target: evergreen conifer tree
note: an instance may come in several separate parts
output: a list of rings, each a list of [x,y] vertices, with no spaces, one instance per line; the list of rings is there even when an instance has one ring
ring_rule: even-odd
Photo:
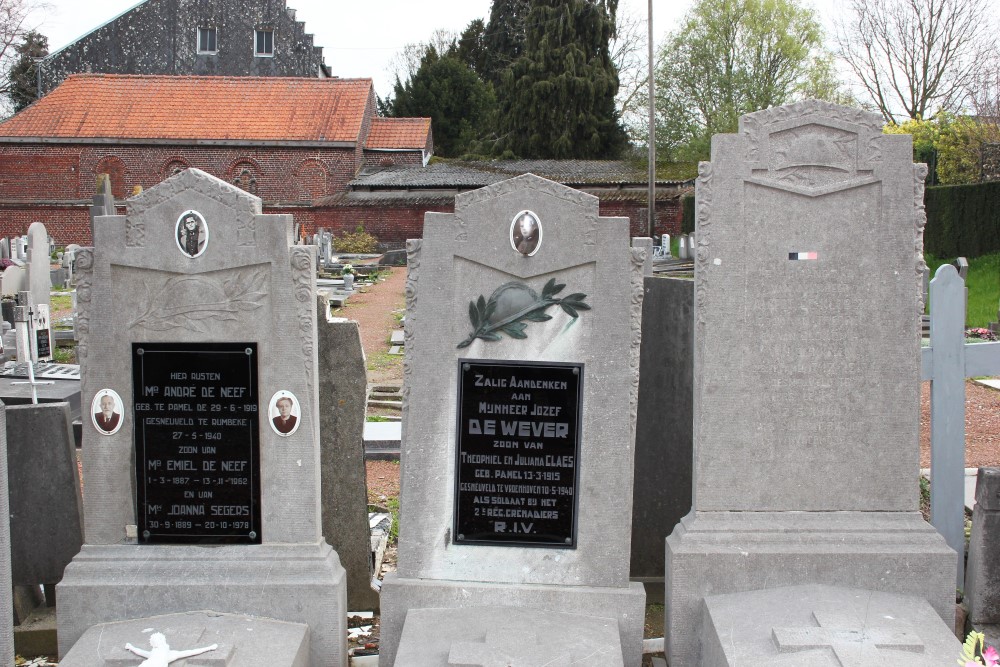
[[[616,158],[628,142],[615,107],[615,96],[618,90],[618,76],[609,52],[609,42],[613,34],[617,0],[531,0],[531,9],[527,16],[523,52],[503,74],[498,93],[501,146],[519,156],[529,158]]]

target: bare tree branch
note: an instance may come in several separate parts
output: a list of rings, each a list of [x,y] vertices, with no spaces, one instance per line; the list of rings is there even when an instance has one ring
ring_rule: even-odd
[[[840,56],[852,71],[858,83],[887,121],[895,122],[898,118],[926,118],[940,111],[957,112],[969,101],[973,89],[981,78],[998,43],[989,0],[851,0],[849,14],[838,24],[836,38]]]

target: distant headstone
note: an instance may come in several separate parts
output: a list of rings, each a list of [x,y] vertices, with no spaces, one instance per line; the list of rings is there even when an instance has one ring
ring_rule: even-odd
[[[363,436],[366,414],[367,375],[358,322],[344,320],[334,321],[330,318],[328,296],[322,293],[318,299],[319,406],[321,449],[322,532],[328,543],[336,550],[347,573],[348,609],[354,611],[376,610],[379,606],[378,595],[372,587],[372,567],[370,533],[367,506],[367,488]]]
[[[379,260],[378,264],[381,266],[406,266],[406,250],[390,250],[385,252]]]
[[[50,269],[51,264],[47,232],[43,224],[39,222],[34,222],[29,226],[28,235],[29,240],[28,263],[28,284],[34,298],[35,305],[50,305],[51,282]]]
[[[14,237],[14,258],[21,262],[27,262],[27,255],[28,241],[27,236]]]
[[[637,665],[641,658],[644,588],[629,582],[627,555],[620,547],[629,541],[644,250],[631,248],[626,218],[599,218],[597,198],[529,174],[457,196],[454,214],[427,214],[423,240],[409,241],[403,416],[402,519],[396,576],[386,575],[381,592],[380,662],[403,665],[397,654],[412,655],[405,642],[413,609],[438,610],[445,628],[455,609],[507,607],[533,614],[563,612],[615,621],[624,664]],[[438,632],[438,645],[450,649],[488,634],[488,614],[469,615],[483,622],[461,636]],[[546,636],[579,636],[583,626],[560,616],[559,630]]]
[[[678,259],[690,259],[688,248],[688,235],[682,235],[679,237],[678,254]]]
[[[0,289],[3,297],[16,297],[18,293],[27,287],[26,272],[22,266],[8,266],[0,277]]]
[[[182,651],[213,646],[217,648],[171,665],[195,665],[207,667],[305,667],[309,666],[310,628],[307,624],[287,622],[254,616],[220,613],[212,611],[195,611],[98,624],[87,631],[68,654],[59,661],[60,667],[129,667],[139,664],[141,658],[125,648],[128,643],[141,650],[149,650],[156,634],[160,634],[170,649]]]
[[[10,507],[8,495],[9,474],[7,465],[6,424],[5,408],[0,403],[0,664],[13,665],[15,658],[13,631],[13,611],[14,607],[12,590],[11,545],[10,522],[5,518],[10,516]]]
[[[83,505],[69,403],[41,403],[36,405],[9,405],[6,409],[7,444],[7,465],[10,472],[10,522],[13,581],[15,585],[57,584],[62,578],[65,567],[80,550],[83,542]]]
[[[804,584],[828,584],[912,595],[925,599],[949,626],[954,618],[955,554],[918,512],[919,416],[923,201],[924,165],[913,165],[910,136],[883,134],[880,116],[813,100],[742,116],[739,133],[714,136],[711,162],[700,164],[695,290],[693,510],[666,540],[666,649],[671,667],[704,664],[698,648],[716,619],[703,611],[706,596]]]
[[[10,244],[10,239],[5,237],[0,240],[0,259],[10,259],[11,255]]]
[[[128,215],[96,217],[93,249],[78,250],[77,329],[85,418],[82,455],[86,492],[84,545],[59,584],[58,638],[63,654],[94,624],[164,613],[204,610],[269,617],[309,625],[309,666],[346,666],[346,574],[320,531],[320,471],[314,254],[311,248],[294,248],[290,216],[261,214],[261,199],[192,167],[127,201]]]

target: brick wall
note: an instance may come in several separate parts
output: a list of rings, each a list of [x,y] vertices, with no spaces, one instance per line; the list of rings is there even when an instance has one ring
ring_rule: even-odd
[[[627,201],[601,201],[600,206],[600,215],[607,217],[628,217],[630,221],[630,237],[645,237],[648,233],[647,223],[648,219],[648,210],[645,202]],[[656,201],[656,217],[655,234],[659,236],[665,233],[673,235],[681,234],[682,211],[679,199]]]

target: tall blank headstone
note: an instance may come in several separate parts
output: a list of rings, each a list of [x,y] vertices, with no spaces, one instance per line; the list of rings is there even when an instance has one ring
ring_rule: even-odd
[[[346,598],[343,568],[320,532],[320,473],[314,248],[295,248],[290,215],[262,215],[260,199],[196,169],[188,169],[128,201],[127,216],[104,216],[94,219],[94,248],[78,251],[77,331],[85,415],[83,453],[86,542],[59,585],[58,636],[62,655],[95,623],[196,610],[263,616],[310,626],[310,666],[346,665]]]
[[[39,222],[34,222],[28,228],[28,285],[33,297],[35,306],[43,305],[48,309],[50,302],[51,285],[50,256],[48,237],[45,226]]]
[[[412,655],[399,637],[437,634],[439,642],[468,641],[441,631],[430,614],[408,615],[413,610],[497,607],[557,612],[614,620],[625,665],[640,663],[644,597],[642,585],[629,583],[628,561],[643,278],[644,250],[630,248],[627,219],[599,217],[597,198],[529,174],[458,196],[454,214],[427,214],[423,240],[409,241],[403,411],[401,529],[396,576],[387,575],[382,586],[380,664],[409,665],[396,655]],[[541,661],[546,638],[528,639],[524,620],[517,631],[535,660]],[[568,619],[558,634],[563,639],[585,635],[587,628]]]
[[[317,307],[318,328],[321,464],[322,527],[324,537],[336,550],[347,573],[348,608],[352,611],[376,610],[379,606],[378,595],[371,585],[373,573],[367,503],[367,486],[363,438],[367,401],[367,375],[358,322],[345,320],[331,321],[328,295],[319,295]]]
[[[921,286],[924,165],[914,165],[909,135],[883,135],[880,116],[826,103],[811,101],[745,115],[739,133],[714,136],[711,162],[700,164],[696,208],[693,510],[666,541],[666,644],[671,667],[701,664],[698,654],[705,596],[804,584],[822,584],[909,594],[924,598],[949,626],[953,624],[955,553],[920,516],[918,503]]]

